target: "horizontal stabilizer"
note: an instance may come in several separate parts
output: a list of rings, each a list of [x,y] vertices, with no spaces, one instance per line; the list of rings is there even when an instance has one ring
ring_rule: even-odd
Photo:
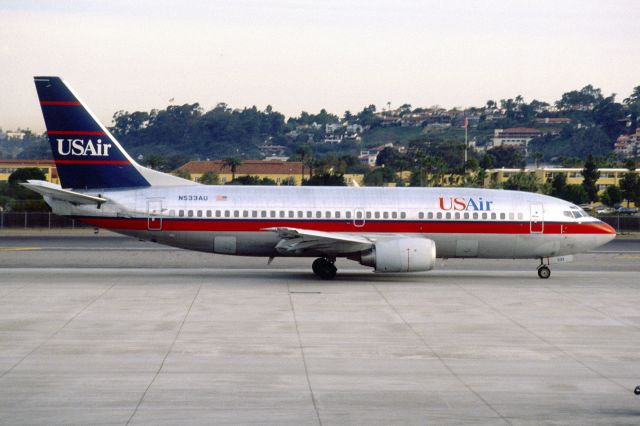
[[[29,180],[25,183],[21,183],[19,184],[42,195],[51,197],[51,198],[76,204],[95,204],[99,205],[107,201],[107,199],[63,189],[59,186],[45,181],[33,180]]]

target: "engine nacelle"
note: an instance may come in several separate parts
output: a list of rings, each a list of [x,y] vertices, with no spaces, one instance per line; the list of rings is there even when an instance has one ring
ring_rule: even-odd
[[[399,238],[397,239],[378,241],[371,250],[361,253],[359,261],[364,265],[374,267],[376,272],[412,272],[427,271],[434,268],[436,260],[436,249],[435,242],[429,239],[419,238]]]

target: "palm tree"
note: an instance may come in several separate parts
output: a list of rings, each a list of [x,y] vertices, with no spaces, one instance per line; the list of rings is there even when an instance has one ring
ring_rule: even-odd
[[[232,175],[232,181],[234,181],[236,177],[236,175],[237,167],[242,164],[242,160],[240,158],[234,157],[230,157],[223,160],[223,163],[224,167],[229,167],[231,171]]]
[[[535,168],[538,169],[540,161],[544,158],[544,154],[543,153],[538,151],[533,154],[533,156],[535,163]]]

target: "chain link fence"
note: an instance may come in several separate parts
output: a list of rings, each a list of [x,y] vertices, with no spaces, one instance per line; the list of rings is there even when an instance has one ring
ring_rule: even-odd
[[[92,227],[77,220],[61,216],[48,212],[0,212],[0,230],[5,229],[21,229],[36,228],[55,229],[64,228],[68,229],[83,228],[88,228]]]

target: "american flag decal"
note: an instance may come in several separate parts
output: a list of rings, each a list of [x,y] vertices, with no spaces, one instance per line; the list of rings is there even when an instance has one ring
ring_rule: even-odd
[[[223,195],[217,195],[216,197],[216,201],[225,201],[227,200],[227,196]]]

